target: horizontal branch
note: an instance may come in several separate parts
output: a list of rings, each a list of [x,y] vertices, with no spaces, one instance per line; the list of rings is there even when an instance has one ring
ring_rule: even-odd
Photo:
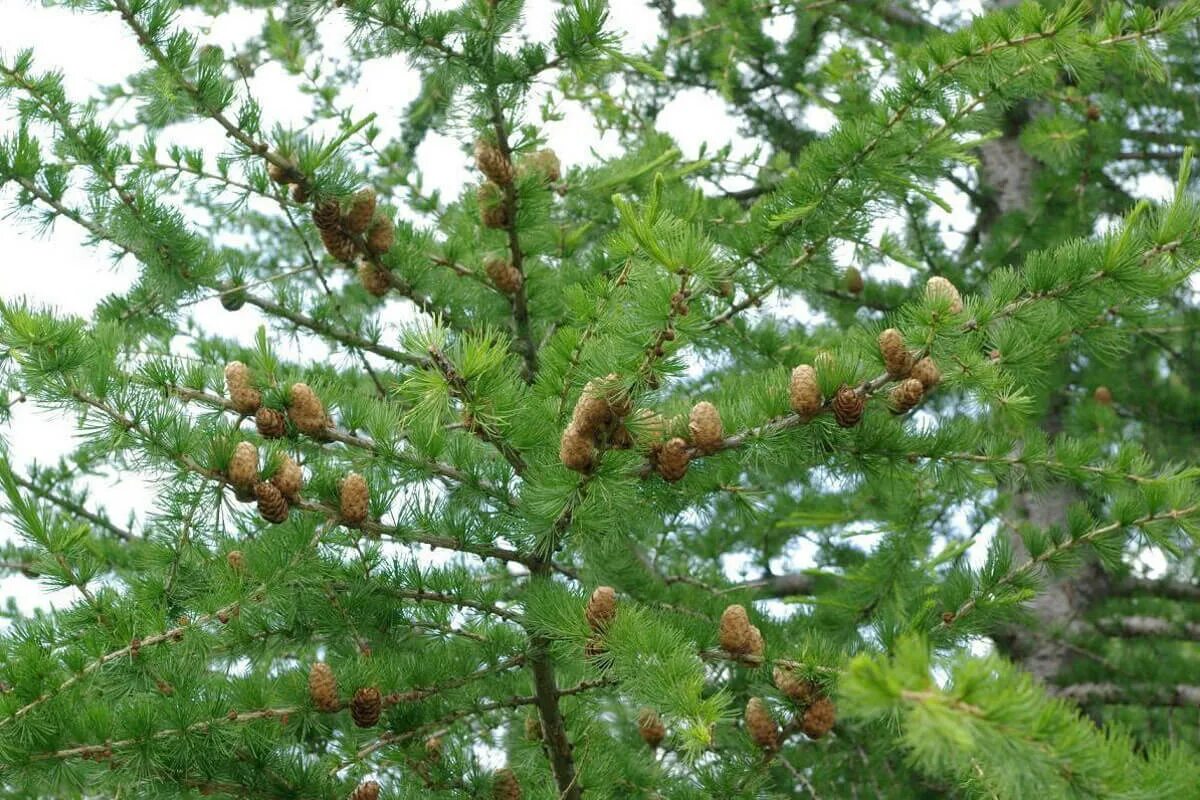
[[[1188,601],[1200,601],[1200,583],[1188,582],[1180,580],[1162,579],[1152,579],[1129,577],[1112,582],[1109,592],[1112,596],[1127,597],[1147,595],[1173,600]]]
[[[1164,707],[1191,707],[1200,708],[1200,686],[1183,684],[1172,686],[1160,686],[1149,684],[1139,684],[1124,686],[1111,683],[1085,683],[1061,687],[1053,687],[1052,692],[1055,696],[1073,701],[1080,704],[1129,705]]]
[[[1187,621],[1175,621],[1157,617],[1141,616],[1136,615],[1095,621],[1092,625],[1101,633],[1108,636],[1127,638],[1164,638],[1200,642],[1200,623]]]

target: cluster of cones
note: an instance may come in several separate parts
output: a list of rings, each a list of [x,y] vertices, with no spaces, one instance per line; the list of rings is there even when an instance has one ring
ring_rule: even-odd
[[[384,296],[392,285],[390,272],[380,263],[379,257],[389,251],[395,242],[395,229],[391,218],[377,209],[377,198],[373,189],[365,188],[354,194],[346,206],[334,199],[327,200],[314,209],[312,217],[325,248],[332,257],[341,262],[354,263],[360,254],[365,257],[358,261],[357,271],[359,279],[368,292],[375,296]]]
[[[300,502],[304,476],[299,465],[288,454],[282,454],[277,468],[268,480],[261,480],[259,450],[252,442],[242,441],[237,444],[225,472],[239,499],[247,502],[256,501],[260,515],[267,521],[276,524],[287,520],[292,505]],[[265,438],[280,438],[287,432],[284,414],[278,410],[263,405],[262,393],[255,387],[250,369],[243,362],[235,361],[227,365],[225,375],[231,403],[238,412],[244,415],[254,414],[258,432]],[[306,383],[295,383],[290,387],[286,419],[298,430],[320,440],[332,425],[320,399]],[[366,479],[352,471],[339,484],[339,514],[342,522],[349,525],[362,524],[368,517],[370,493]]]
[[[508,200],[514,178],[521,179],[532,175],[547,186],[555,184],[561,179],[561,165],[555,153],[549,149],[538,150],[519,160],[515,167],[506,153],[493,143],[480,139],[475,146],[476,166],[486,179],[477,190],[477,200],[482,224],[487,228],[500,229],[509,227],[514,221],[511,217],[514,210]]]
[[[310,669],[308,679],[309,696],[314,707],[320,711],[328,713],[336,713],[348,705],[352,719],[357,727],[368,728],[375,726],[379,721],[383,706],[383,697],[378,688],[373,686],[362,687],[356,690],[348,704],[342,704],[335,675],[329,665],[323,662],[315,662]]]
[[[718,410],[712,403],[705,401],[695,404],[688,418],[688,439],[678,436],[668,437],[669,423],[659,415],[647,409],[633,410],[631,397],[619,384],[619,377],[614,373],[603,379],[588,381],[573,411],[572,418],[560,439],[560,459],[566,468],[585,473],[594,468],[600,451],[606,447],[625,449],[633,446],[634,441],[626,420],[631,417],[635,428],[643,432],[648,440],[647,449],[651,465],[665,480],[673,482],[684,478],[692,457],[715,452],[724,446],[723,424]]]
[[[321,439],[332,424],[322,402],[310,386],[301,382],[293,383],[289,390],[286,412],[263,404],[263,394],[257,386],[251,370],[241,361],[232,361],[225,367],[225,379],[231,404],[236,411],[245,416],[254,416],[258,433],[269,440],[285,436],[288,419],[299,432]]]
[[[935,362],[928,357],[917,358],[908,348],[900,331],[891,327],[880,334],[878,343],[889,379],[897,382],[889,393],[889,405],[894,414],[905,414],[920,403],[941,381],[942,375]],[[792,371],[789,389],[789,401],[793,412],[806,422],[816,417],[827,407],[814,366],[802,363]],[[854,427],[860,422],[865,410],[866,392],[843,384],[827,404],[839,426]],[[950,314],[960,314],[964,307],[960,294],[951,282],[938,275],[927,281],[926,298],[945,305]]]
[[[796,713],[793,725],[810,738],[819,739],[831,731],[836,719],[836,706],[819,685],[798,675],[792,666],[778,664],[773,671],[774,684],[779,691],[796,705]],[[764,652],[764,640],[760,630],[752,624],[744,606],[735,604],[727,607],[721,617],[718,629],[719,646],[737,661],[761,662]],[[585,618],[592,632],[585,651],[590,659],[605,652],[604,636],[617,615],[617,598],[614,588],[600,585],[594,590],[585,607]],[[755,744],[767,754],[773,754],[780,747],[782,732],[766,702],[761,697],[751,697],[747,704],[744,717],[747,733]],[[666,736],[666,726],[655,708],[642,707],[637,716],[639,734],[649,747],[657,749]],[[537,724],[534,719],[532,726],[528,720],[526,734],[532,738],[540,738],[540,725],[533,735],[530,730]]]
[[[818,684],[799,677],[791,667],[777,664],[772,672],[776,688],[798,706],[794,725],[812,739],[822,738],[833,727],[836,717],[835,706]],[[730,605],[725,609],[720,620],[718,635],[720,646],[738,661],[749,658],[757,662],[763,658],[764,640],[758,628],[751,623],[746,609],[740,605]],[[777,751],[781,742],[782,731],[766,701],[759,697],[751,697],[747,704],[744,715],[746,731],[755,745],[769,755]]]

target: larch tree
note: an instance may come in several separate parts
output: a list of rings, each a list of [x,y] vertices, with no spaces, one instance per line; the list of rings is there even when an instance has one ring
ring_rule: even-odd
[[[816,0],[653,0],[657,43],[632,48],[603,0],[556,3],[551,37],[528,36],[522,0],[320,0],[275,6],[250,0],[48,0],[119,23],[145,59],[140,72],[82,98],[30,51],[0,57],[0,100],[12,125],[0,148],[0,185],[19,230],[74,228],[137,278],[84,319],[10,295],[0,305],[0,419],[24,403],[54,412],[75,445],[61,462],[28,464],[0,450],[5,525],[0,570],[75,591],[69,606],[28,615],[10,606],[0,642],[0,796],[14,798],[841,798],[1200,798],[1200,468],[1200,306],[1195,295],[1200,226],[1189,146],[1200,137],[1200,2],[992,4],[975,17],[937,3]],[[672,100],[698,92],[720,97],[750,146],[687,155],[656,120]],[[394,120],[363,110],[369,64],[404,63],[421,73],[420,95]],[[545,134],[569,106],[620,144],[619,155],[563,164]],[[127,521],[108,515],[88,479],[148,479],[154,498]],[[429,137],[451,137],[472,177],[452,194],[429,190]],[[236,13],[262,26],[233,50],[194,32]],[[254,96],[256,71],[287,75],[303,103]],[[233,319],[262,321],[250,339],[198,317],[219,303]],[[219,152],[184,145],[184,123],[222,139]]]

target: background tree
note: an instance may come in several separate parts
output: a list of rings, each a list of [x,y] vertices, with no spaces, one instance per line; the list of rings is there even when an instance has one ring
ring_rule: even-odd
[[[648,52],[625,51],[599,0],[564,2],[547,42],[524,38],[520,0],[425,6],[399,0],[351,0],[266,11],[262,32],[233,53],[201,42],[181,15],[220,17],[258,4],[88,0],[71,6],[121,20],[146,56],[145,69],[93,99],[74,97],[26,51],[0,60],[0,87],[17,129],[0,147],[0,175],[21,219],[83,229],[100,250],[138,265],[138,281],[82,320],[12,298],[0,305],[0,365],[8,399],[60,410],[77,423],[79,446],[62,463],[0,471],[16,543],[3,549],[3,567],[80,593],[69,609],[13,619],[0,641],[0,790],[8,797],[472,797],[1186,797],[1200,786],[1197,581],[1195,262],[1200,249],[1189,146],[1199,130],[1196,0],[1141,7],[1072,2],[995,9],[973,21],[911,4],[728,0],[687,9],[656,1],[663,35]],[[667,102],[691,87],[719,91],[760,149],[751,159],[722,148],[689,160],[654,121]],[[422,71],[422,92],[399,122],[357,112],[345,98],[370,62],[403,57]],[[542,136],[566,101],[581,104],[622,143],[624,155],[588,167],[561,164]],[[454,199],[425,190],[419,147],[434,131],[455,135],[478,174]],[[86,477],[104,471],[152,477],[156,500],[127,525],[109,518],[82,489]],[[309,112],[272,128],[247,88],[268,64],[284,68],[312,99]],[[251,345],[195,324],[194,306],[216,297],[232,315],[259,312],[267,322]],[[219,158],[174,141],[181,123],[198,120],[227,139]],[[1156,175],[1176,181],[1163,203],[1141,197]],[[326,57],[330,37],[349,31],[350,59]]]

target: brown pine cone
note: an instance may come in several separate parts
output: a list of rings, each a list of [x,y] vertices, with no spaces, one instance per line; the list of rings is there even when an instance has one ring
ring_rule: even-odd
[[[376,297],[383,297],[388,293],[391,287],[391,280],[389,272],[368,261],[363,261],[358,264],[357,275],[362,285],[370,294]]]
[[[262,395],[254,386],[251,372],[245,364],[239,361],[231,361],[225,368],[225,379],[231,401],[236,411],[244,415],[250,415],[256,413],[262,402]]]
[[[297,203],[302,204],[307,202],[309,198],[309,193],[307,187],[303,184],[296,184],[292,190],[292,199]]]
[[[294,163],[290,163],[286,166],[282,166],[273,162],[269,162],[267,166],[268,177],[273,182],[282,185],[296,183],[296,167]]]
[[[256,427],[260,435],[266,438],[273,439],[283,437],[286,432],[285,417],[283,413],[275,409],[263,406],[259,408],[255,416]]]
[[[890,405],[894,413],[899,414],[906,413],[919,404],[924,395],[924,387],[920,381],[914,378],[907,378],[894,387],[889,394]]]
[[[822,408],[822,394],[815,369],[811,365],[803,364],[798,366],[793,370],[790,381],[789,392],[790,408],[806,422],[819,414]]]
[[[604,389],[597,380],[592,380],[586,384],[577,402],[573,411],[571,424],[579,434],[594,439],[604,427],[608,425],[612,417],[612,411]]]
[[[598,634],[591,636],[585,644],[584,653],[586,658],[591,659],[596,659],[608,652],[603,636]]]
[[[245,566],[245,558],[243,552],[239,550],[232,550],[227,555],[227,563],[231,570],[240,574],[244,572]]]
[[[354,258],[356,250],[353,240],[342,228],[340,206],[336,200],[327,200],[314,210],[312,216],[323,244],[332,257],[340,261],[348,261]]]
[[[323,662],[316,662],[311,666],[308,678],[309,694],[314,707],[321,711],[329,713],[338,711],[341,707],[336,680],[333,672],[329,665]]]
[[[633,397],[624,385],[618,373],[610,373],[597,383],[598,387],[602,389],[612,415],[619,417],[627,417],[633,412]]]
[[[689,430],[692,442],[701,453],[711,453],[721,449],[724,443],[722,419],[716,407],[707,400],[696,404],[691,411],[689,421]]]
[[[581,433],[573,423],[564,430],[560,444],[560,459],[566,468],[586,474],[591,468],[594,460],[595,450],[592,438]]]
[[[963,301],[959,292],[952,282],[941,276],[933,276],[926,282],[925,295],[927,299],[946,303],[951,314],[960,314],[964,309]]]
[[[227,471],[230,483],[239,488],[247,488],[253,486],[258,480],[259,461],[257,448],[250,442],[243,441],[238,443],[230,460]]]
[[[832,729],[836,720],[836,708],[833,702],[827,697],[820,697],[811,703],[805,712],[801,722],[801,729],[809,738],[818,739],[822,737]]]
[[[261,481],[255,484],[254,489],[260,515],[267,521],[276,524],[284,522],[288,517],[290,508],[287,500],[279,490],[272,483]]]
[[[845,428],[855,427],[860,421],[865,409],[865,399],[851,387],[844,385],[838,389],[831,404],[834,415],[838,425]]]
[[[1113,402],[1113,396],[1111,390],[1107,387],[1102,385],[1097,387],[1093,393],[1093,400],[1097,403],[1104,406],[1111,406]]]
[[[858,268],[850,267],[845,271],[845,284],[846,288],[851,294],[856,295],[860,294],[863,290],[865,286],[864,278]]]
[[[722,649],[734,655],[751,655],[756,646],[755,635],[757,628],[751,624],[746,610],[743,606],[734,604],[727,607],[722,614],[719,625],[719,642]],[[761,635],[756,643],[761,654]]]
[[[481,222],[486,227],[496,229],[507,227],[510,222],[508,214],[503,191],[500,186],[493,182],[487,181],[481,185],[477,191],[477,202],[480,210]]]
[[[802,706],[808,704],[816,696],[818,689],[816,685],[806,680],[799,678],[793,670],[782,666],[776,666],[773,670],[773,680],[776,687],[782,693],[797,704]]]
[[[750,629],[750,649],[748,655],[762,658],[765,648],[765,642],[758,627],[752,625]]]
[[[373,219],[376,207],[376,195],[373,189],[365,188],[354,195],[349,208],[343,220],[344,228],[353,234],[361,234],[365,232]]]
[[[930,390],[940,383],[942,376],[940,370],[931,358],[925,357],[917,361],[911,370],[910,377],[918,380],[926,390]]]
[[[617,600],[614,589],[608,586],[599,586],[593,592],[586,605],[585,615],[588,623],[593,631],[601,633],[605,630],[615,617],[617,612]]]
[[[522,800],[522,791],[516,776],[512,770],[506,767],[496,771],[493,787],[493,800]]]
[[[513,167],[502,151],[495,145],[480,138],[475,145],[475,154],[476,166],[483,175],[491,181],[502,186],[511,182],[513,177]]]
[[[341,521],[347,524],[354,525],[360,524],[366,520],[368,515],[370,494],[368,484],[360,474],[351,472],[341,482],[339,490],[339,510]]]
[[[341,212],[339,204],[334,200],[328,200],[313,209],[312,218],[316,227],[321,231],[340,228]]]
[[[638,726],[640,736],[652,749],[656,749],[665,737],[666,731],[665,726],[657,712],[649,707],[642,707],[638,713]]]
[[[366,245],[369,252],[376,255],[381,255],[386,253],[393,247],[395,240],[394,224],[389,216],[377,215],[367,231]]]
[[[378,800],[380,792],[380,786],[376,781],[368,780],[359,785],[350,795],[348,800]]]
[[[307,384],[298,382],[292,385],[290,392],[290,404],[288,408],[288,416],[297,429],[312,436],[318,436],[324,433],[329,426],[329,421],[322,403],[315,393]]]
[[[281,456],[280,465],[270,480],[283,496],[292,502],[298,501],[303,483],[303,474],[299,465],[289,456],[285,454]]]
[[[880,350],[888,376],[893,379],[897,379],[907,376],[913,367],[913,358],[906,345],[903,336],[899,330],[894,328],[890,328],[883,331],[878,338],[878,342]]]
[[[686,475],[690,459],[687,442],[683,438],[675,437],[662,446],[657,452],[657,468],[660,475],[668,482],[675,482],[681,479]]]
[[[523,176],[537,174],[545,183],[557,183],[561,178],[561,163],[552,149],[540,149],[520,160],[517,167],[517,174]]]
[[[521,271],[512,266],[507,260],[500,258],[490,258],[485,263],[485,271],[491,281],[501,292],[511,295],[516,294],[520,289],[523,283],[523,276]]]
[[[442,755],[442,749],[443,743],[441,737],[434,736],[427,739],[424,744],[425,756],[428,761],[435,763],[440,762]]]
[[[761,749],[768,752],[772,752],[778,748],[780,729],[766,704],[761,698],[753,697],[748,701],[745,711],[745,718],[746,728],[753,742]]]
[[[382,698],[378,689],[374,687],[365,687],[357,690],[352,699],[350,705],[351,716],[354,722],[358,727],[367,728],[374,726],[380,718],[382,705]]]

